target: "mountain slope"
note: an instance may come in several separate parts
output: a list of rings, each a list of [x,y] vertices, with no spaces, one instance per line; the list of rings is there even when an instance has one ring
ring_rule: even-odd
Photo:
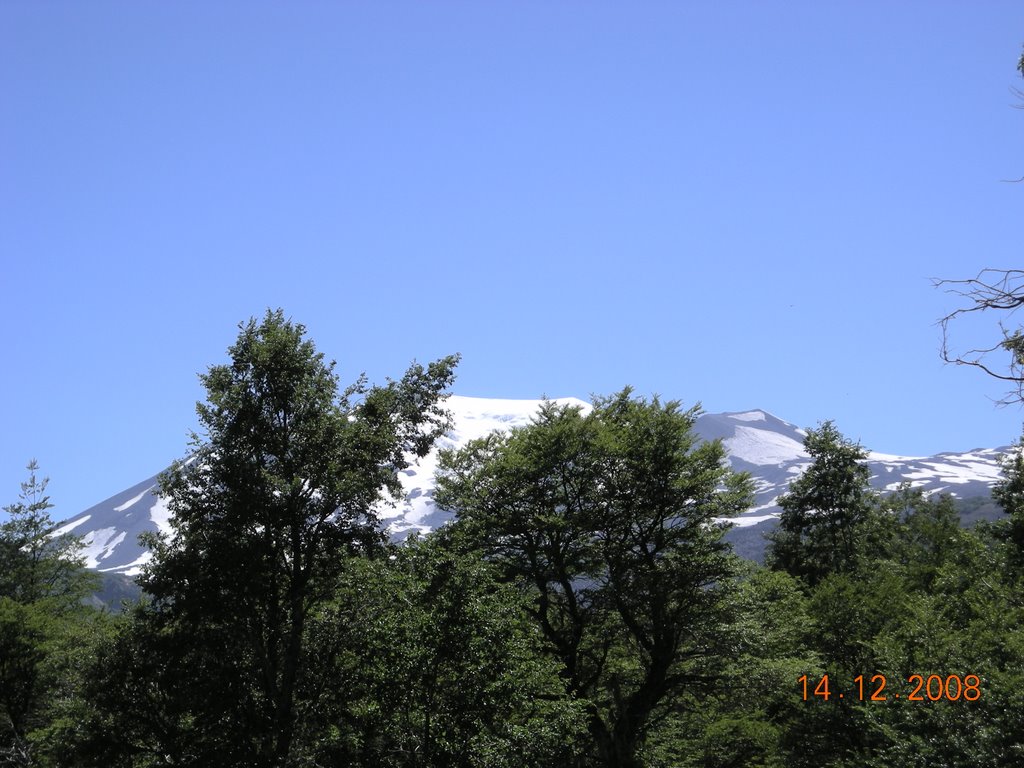
[[[777,517],[776,499],[811,461],[802,446],[805,431],[762,410],[700,415],[694,429],[705,440],[722,439],[734,470],[750,472],[756,484],[755,506],[734,521],[741,527],[757,525]],[[527,424],[540,405],[539,400],[505,400],[452,396],[447,402],[455,424],[426,458],[404,472],[401,479],[406,495],[399,504],[380,508],[378,516],[396,538],[414,531],[426,532],[443,524],[450,516],[434,507],[433,478],[439,449],[461,446],[496,429],[504,430]],[[61,530],[84,536],[86,565],[104,571],[135,575],[150,555],[138,542],[138,535],[146,531],[168,530],[169,511],[160,496],[155,475],[65,521]],[[1005,449],[982,449],[959,453],[944,453],[929,457],[906,457],[877,453],[868,454],[873,486],[890,491],[905,481],[929,493],[946,492],[961,498],[988,497],[992,484],[1000,477],[999,457]],[[568,397],[555,401],[589,410],[587,402]]]

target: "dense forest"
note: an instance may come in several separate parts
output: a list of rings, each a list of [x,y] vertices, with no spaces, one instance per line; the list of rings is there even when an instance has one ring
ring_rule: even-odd
[[[16,766],[885,766],[1003,766],[1024,764],[1024,458],[1012,453],[993,497],[1007,513],[996,522],[962,528],[951,498],[925,498],[909,488],[883,497],[869,487],[864,451],[829,422],[809,431],[805,446],[814,461],[783,498],[764,567],[738,558],[724,541],[725,519],[750,506],[750,480],[729,470],[720,443],[699,441],[691,430],[699,410],[624,391],[595,400],[592,412],[548,403],[528,427],[488,437],[442,456],[436,501],[456,515],[453,523],[425,537],[391,544],[373,514],[380,502],[401,492],[397,474],[428,451],[449,426],[443,404],[458,358],[411,366],[402,378],[377,387],[360,380],[345,389],[304,331],[278,311],[243,325],[227,362],[201,375],[207,391],[190,455],[161,479],[173,514],[171,534],[149,539],[153,559],[139,580],[145,597],[120,612],[95,607],[96,576],[82,569],[74,537],[55,535],[45,483],[35,465],[0,531],[0,764]]]

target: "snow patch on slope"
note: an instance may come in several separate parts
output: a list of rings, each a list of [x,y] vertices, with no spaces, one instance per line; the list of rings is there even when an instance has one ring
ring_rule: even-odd
[[[434,501],[434,478],[438,465],[439,450],[460,447],[473,440],[485,437],[495,431],[506,432],[514,428],[527,426],[540,409],[545,400],[492,399],[452,395],[445,401],[444,406],[453,415],[453,427],[438,440],[434,450],[401,473],[400,479],[406,497],[395,505],[381,503],[376,511],[378,516],[387,526],[392,535],[404,535],[414,531],[426,533],[444,523]],[[585,414],[591,410],[592,405],[576,398],[558,398],[551,401],[559,405],[580,407]]]
[[[791,461],[811,458],[804,450],[803,445],[790,437],[776,432],[740,425],[735,427],[735,435],[723,441],[726,448],[731,456],[756,465],[784,464]]]
[[[156,503],[151,507],[149,516],[153,523],[157,525],[158,529],[162,532],[169,532],[171,527],[170,522],[171,513],[167,506],[166,498],[158,497]]]
[[[87,522],[91,517],[91,515],[85,515],[80,518],[69,523],[55,530],[51,535],[51,537],[57,537],[67,533]]]
[[[118,530],[112,527],[108,527],[87,533],[83,539],[83,547],[81,553],[85,559],[85,565],[89,568],[98,568],[101,561],[111,556],[114,552],[115,548],[125,540],[127,532]]]
[[[728,415],[733,420],[749,422],[766,421],[766,414],[762,411],[757,410],[748,412],[732,413]]]
[[[872,451],[868,451],[867,456],[869,461],[876,462],[888,465],[897,465],[909,461],[919,461],[928,457],[905,456],[881,453]]]
[[[123,512],[141,500],[149,491],[149,488],[141,492],[133,498],[118,506],[113,508],[115,512]]]
[[[748,515],[750,514],[739,517],[721,519],[723,521],[733,523],[735,527],[741,528],[756,525],[769,520],[775,519],[778,516],[773,514],[765,515]]]
[[[152,552],[146,550],[135,560],[127,564],[116,569],[105,569],[108,570],[114,570],[129,576],[138,576],[141,572],[142,566],[149,562],[152,558]]]

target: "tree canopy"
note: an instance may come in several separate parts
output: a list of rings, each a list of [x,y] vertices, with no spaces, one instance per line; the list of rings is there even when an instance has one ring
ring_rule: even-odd
[[[777,528],[770,537],[769,561],[774,567],[805,579],[814,584],[829,574],[854,569],[861,556],[869,518],[877,506],[877,496],[870,486],[866,450],[843,436],[831,421],[827,421],[808,432],[803,445],[813,461],[802,475],[791,483],[787,492],[778,498],[778,503],[782,510]]]
[[[627,389],[580,409],[547,402],[527,425],[442,454],[435,501],[456,514],[455,523],[400,544],[388,541],[375,516],[380,504],[401,491],[397,476],[448,427],[442,401],[456,361],[449,357],[376,387],[361,380],[345,389],[300,326],[276,311],[242,325],[227,361],[201,375],[207,390],[191,455],[168,473],[161,486],[173,513],[170,534],[150,539],[154,558],[141,578],[149,594],[124,617],[110,617],[81,604],[79,567],[48,515],[49,501],[34,466],[10,521],[0,532],[0,764],[52,768],[153,768],[159,766],[418,768],[688,768],[923,765],[996,768],[1021,762],[1024,667],[1022,462],[1019,447],[1008,455],[994,497],[1010,514],[1003,520],[963,530],[952,498],[929,498],[909,487],[883,498],[869,488],[865,451],[828,421],[807,433],[808,469],[786,493],[768,568],[736,560],[723,536],[732,516],[751,505],[751,480],[730,470],[722,444],[694,434],[699,408],[638,397]]]
[[[153,602],[136,615],[137,631],[123,636],[118,655],[131,657],[133,645],[143,644],[151,655],[160,695],[156,699],[127,680],[120,681],[122,691],[135,697],[136,712],[149,712],[153,722],[174,724],[152,728],[123,750],[176,755],[176,760],[226,765],[279,766],[295,764],[310,746],[299,738],[309,722],[317,721],[321,695],[316,664],[330,664],[311,649],[307,631],[312,615],[333,597],[350,558],[369,555],[384,542],[374,509],[401,488],[397,476],[416,457],[423,456],[449,423],[440,403],[453,378],[457,357],[444,358],[426,367],[414,364],[400,380],[370,387],[363,378],[340,392],[332,366],[305,336],[305,329],[277,310],[242,325],[227,364],[214,365],[201,377],[208,399],[196,407],[205,434],[194,436],[194,453],[164,476],[160,487],[171,511],[172,535],[149,537],[154,557],[139,580]]]
[[[0,525],[0,765],[28,766],[36,763],[36,744],[61,705],[59,693],[66,684],[59,671],[68,664],[70,655],[88,646],[83,636],[89,629],[82,601],[96,585],[97,578],[85,570],[79,551],[81,540],[60,531],[48,513],[53,506],[46,492],[48,478],[38,476],[39,466],[34,459],[28,465],[29,479],[21,484],[20,500],[4,508],[10,518]]]
[[[548,402],[531,424],[505,435],[492,435],[442,458],[437,501],[458,515],[452,535],[479,552],[531,595],[531,613],[561,665],[570,693],[586,703],[595,764],[610,766],[639,766],[646,735],[657,719],[692,703],[716,682],[715,666],[724,650],[725,596],[734,565],[722,538],[729,517],[750,506],[750,480],[729,470],[719,442],[701,442],[692,430],[699,408],[683,410],[678,403],[637,398],[627,389],[611,397],[596,398],[591,412]]]

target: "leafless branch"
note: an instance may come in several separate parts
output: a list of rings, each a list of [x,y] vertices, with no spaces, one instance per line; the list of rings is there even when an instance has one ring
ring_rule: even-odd
[[[1014,403],[1024,404],[1024,330],[1019,324],[1010,331],[1003,321],[1024,304],[1024,270],[984,269],[974,278],[962,280],[933,279],[933,286],[964,299],[966,303],[938,320],[942,332],[941,356],[944,362],[978,368],[995,379],[1014,383],[1013,387],[999,403],[1003,405]],[[957,353],[952,351],[950,341],[950,324],[961,316],[988,311],[1003,314],[998,323],[1001,339],[994,344]],[[1000,352],[1006,352],[1010,358],[1008,364],[995,365],[990,358]]]

